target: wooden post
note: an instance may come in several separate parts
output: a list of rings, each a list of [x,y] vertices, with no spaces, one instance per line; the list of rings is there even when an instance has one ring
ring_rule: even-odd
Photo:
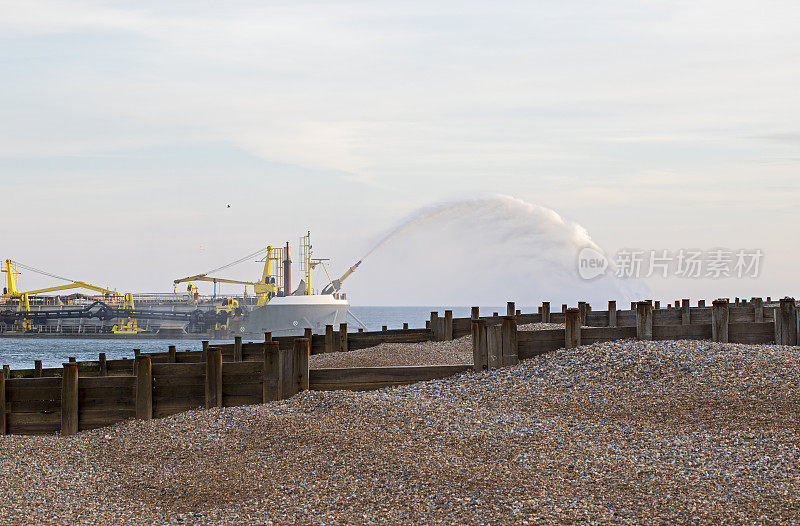
[[[174,345],[169,345],[168,348],[168,362],[171,363],[176,363],[177,361],[177,354],[176,346]]]
[[[566,314],[568,308],[567,304],[562,304],[562,314]]]
[[[360,327],[357,330],[358,333],[363,333],[364,331],[364,329]]]
[[[681,307],[681,325],[689,325],[691,322],[690,299],[682,299],[680,309]]]
[[[728,343],[729,309],[729,303],[728,299],[717,299],[712,302],[712,342]]]
[[[72,363],[76,363],[76,357],[68,357],[68,361]]]
[[[473,362],[475,371],[483,371],[488,369],[488,358],[486,332],[486,321],[484,320],[476,319],[471,322],[472,330]]]
[[[267,342],[265,340],[264,345],[264,352],[262,378],[262,400],[264,403],[281,399],[281,389],[279,359],[279,353],[278,342],[271,341]]]
[[[281,384],[280,391],[281,399],[286,399],[296,394],[298,384],[296,380],[295,357],[294,347],[291,349],[281,349],[279,352],[279,365],[280,371],[279,376],[279,380]]]
[[[348,352],[348,332],[347,323],[340,323],[339,336],[339,343],[338,341],[339,352]]]
[[[234,336],[233,359],[234,362],[240,362],[243,360],[242,347],[242,336]]]
[[[37,378],[41,378],[42,376],[42,360],[35,360],[34,365],[34,377]]]
[[[267,331],[269,332],[265,332],[265,342],[269,342],[273,341],[272,335],[271,331]]]
[[[493,312],[492,316],[493,318],[497,318],[499,317],[499,313],[497,312]]]
[[[207,351],[209,347],[209,341],[207,340],[202,340],[204,341],[201,341],[203,354],[205,357]]]
[[[477,306],[472,306],[471,309],[471,320],[478,320],[480,316],[479,315],[479,307]]]
[[[431,341],[440,341],[441,337],[439,330],[438,311],[431,311],[430,315],[430,319]]]
[[[795,299],[787,297],[779,300],[779,307],[775,311],[776,344],[781,345],[794,346],[798,345],[797,324],[797,316]]]
[[[656,300],[654,303],[654,309],[656,310],[660,309],[660,300]]]
[[[133,349],[134,355],[134,359],[139,357],[140,356],[141,350],[139,349]],[[74,361],[74,357],[69,360]]]
[[[580,323],[583,327],[586,323],[587,310],[587,306],[586,302],[582,301],[578,302],[578,307],[580,315]]]
[[[698,307],[705,307],[705,300],[698,300]]]
[[[7,378],[11,379],[10,371],[10,367],[8,364],[4,364],[3,366],[3,370]]]
[[[581,331],[580,310],[577,308],[568,308],[565,315],[565,348],[570,349],[581,345]]]
[[[503,316],[501,328],[502,334],[502,366],[508,366],[517,365],[519,361],[517,339],[517,325],[515,316]]]
[[[222,354],[220,349],[209,347],[205,352],[206,363],[205,372],[205,406],[207,410],[213,407],[222,407]]]
[[[306,338],[294,339],[294,349],[295,357],[294,361],[295,367],[295,372],[296,392],[305,391],[309,389],[309,360],[310,340]]]
[[[381,331],[384,332],[388,331],[388,326],[386,325],[382,325]]]
[[[541,323],[550,323],[550,301],[543,301],[541,307]]]
[[[444,323],[444,331],[442,336],[444,340],[449,341],[453,339],[453,314],[452,310],[445,310]]]
[[[324,349],[324,353],[330,353],[335,351],[335,341],[334,336],[335,336],[332,323],[325,326],[326,327]]]
[[[511,301],[510,301],[508,302],[507,303],[507,316],[514,316],[515,314],[515,302]]]
[[[515,312],[515,316],[519,316],[521,315],[521,311],[520,309],[516,309]]]
[[[772,301],[770,296],[767,296],[766,301],[767,303],[771,303]]]
[[[5,435],[7,427],[6,420],[6,403],[5,374],[5,370],[0,370],[0,436]]]
[[[758,297],[758,298],[755,297],[751,299],[754,309],[754,322],[764,322],[764,315],[763,302],[762,298]]]
[[[617,327],[618,323],[617,321],[617,317],[616,300],[608,300],[608,327]]]
[[[735,297],[734,305],[737,306],[741,305],[740,304],[740,300],[739,297]]]
[[[653,333],[652,329],[653,325],[653,306],[650,300],[636,302],[636,337],[640,340],[653,340]]]
[[[502,340],[501,325],[493,325],[487,327],[487,344],[488,366],[489,369],[494,369],[502,367]]]
[[[638,302],[633,302],[632,300],[631,305],[631,311],[636,311],[636,303]]]
[[[408,322],[404,322],[402,327],[404,330],[408,330],[409,329],[409,325]]]
[[[61,435],[66,436],[76,434],[78,430],[78,370],[77,363],[73,362],[63,363],[63,370],[61,386]]]
[[[108,374],[106,355],[106,353],[99,353],[99,375],[102,376],[107,376]]]
[[[135,406],[136,418],[146,420],[152,419],[152,369],[150,356],[143,355],[136,358],[136,393]]]
[[[303,337],[310,340],[313,336],[313,330],[310,328],[305,328],[304,331],[304,335]]]

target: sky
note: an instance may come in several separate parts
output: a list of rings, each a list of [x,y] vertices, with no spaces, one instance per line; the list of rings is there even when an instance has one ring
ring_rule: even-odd
[[[413,211],[439,203],[503,195],[545,208],[586,229],[593,242],[610,256],[630,246],[650,250],[760,249],[764,255],[758,278],[732,280],[656,278],[646,280],[655,298],[800,295],[796,278],[800,152],[800,4],[794,0],[447,2],[236,2],[168,2],[0,1],[0,255],[67,277],[128,290],[172,290],[172,279],[212,269],[270,244],[281,244],[311,230],[317,257],[330,257],[332,273],[339,274]],[[417,278],[413,261],[395,269],[386,257],[368,280],[351,277],[353,304],[482,303],[449,288],[411,295],[396,281]],[[256,279],[260,264],[253,262],[234,268],[227,277]],[[30,273],[21,277],[26,288],[58,284]],[[494,248],[484,244],[467,264],[477,269]],[[450,261],[432,261],[445,275]]]

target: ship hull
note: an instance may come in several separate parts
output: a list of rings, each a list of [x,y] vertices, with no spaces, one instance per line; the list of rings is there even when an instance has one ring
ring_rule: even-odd
[[[240,328],[241,335],[248,339],[258,339],[263,338],[265,332],[271,332],[273,336],[282,336],[303,335],[306,328],[311,328],[314,333],[323,333],[327,324],[336,326],[340,323],[346,323],[349,304],[347,300],[337,299],[330,295],[309,295],[307,296],[294,296],[273,298],[268,305],[254,307],[248,314],[246,323]]]

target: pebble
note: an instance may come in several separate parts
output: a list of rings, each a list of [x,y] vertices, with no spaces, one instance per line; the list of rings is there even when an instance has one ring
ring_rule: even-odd
[[[305,392],[288,400],[262,405],[191,411],[152,421],[133,420],[71,436],[0,436],[0,524],[296,524],[401,524],[684,523],[798,523],[800,511],[800,347],[722,344],[699,341],[646,342],[625,340],[556,351],[507,368],[368,392]],[[465,339],[430,346],[455,345]]]

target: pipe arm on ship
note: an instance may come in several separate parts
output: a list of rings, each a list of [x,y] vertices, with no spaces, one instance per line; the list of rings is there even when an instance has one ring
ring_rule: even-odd
[[[361,260],[360,260],[352,266],[338,279],[334,280],[322,290],[322,294],[332,294],[339,291],[343,282],[354,272],[361,263]]]

